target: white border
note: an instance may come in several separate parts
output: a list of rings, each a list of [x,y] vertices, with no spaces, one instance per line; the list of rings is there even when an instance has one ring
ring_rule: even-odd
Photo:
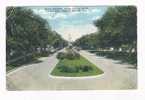
[[[145,1],[143,0],[95,0],[6,0],[1,0],[0,7],[0,55],[0,100],[41,100],[46,100],[50,99],[59,100],[63,99],[64,100],[72,100],[76,99],[85,100],[91,99],[104,100],[130,100],[128,99],[135,100],[145,100],[145,60],[144,62],[145,56],[145,39],[144,41],[145,33],[145,15],[144,11],[145,7],[144,8]],[[31,5],[35,6],[42,5],[40,6],[53,5],[61,5],[65,6],[72,5],[87,5],[89,6],[94,5],[92,6],[99,5],[136,5],[138,8],[138,89],[136,90],[99,90],[89,91],[91,90],[85,91],[20,91],[14,91],[12,92],[5,89],[6,80],[5,75],[6,77],[5,66],[5,18],[5,7],[8,6],[24,6],[22,5],[33,6]]]

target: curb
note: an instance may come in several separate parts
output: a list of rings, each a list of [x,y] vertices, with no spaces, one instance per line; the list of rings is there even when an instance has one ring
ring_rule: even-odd
[[[102,74],[91,76],[86,76],[74,77],[60,76],[56,76],[49,74],[48,76],[49,78],[58,79],[86,79],[95,78],[99,78],[105,75],[105,73],[102,73]]]

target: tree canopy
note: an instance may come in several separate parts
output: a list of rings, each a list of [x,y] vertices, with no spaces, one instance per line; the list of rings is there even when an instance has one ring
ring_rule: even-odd
[[[64,46],[65,40],[61,38],[61,36],[57,33],[51,30],[51,29],[48,22],[44,19],[42,18],[38,15],[34,14],[32,10],[24,7],[7,7],[6,20],[6,31],[7,37],[6,41],[7,45],[6,44],[7,55],[7,59],[24,55],[24,56],[29,53],[35,53],[36,49],[39,48],[43,49],[41,50],[46,50],[42,48],[46,48],[48,44],[49,45],[52,46],[56,48],[60,47],[60,44],[57,43],[62,43],[61,46]]]
[[[99,19],[94,21],[94,25],[99,29],[99,32],[85,36],[84,36],[76,41],[77,45],[82,46],[86,45],[92,46],[96,48],[108,48],[112,47],[115,48],[126,47],[129,49],[136,49],[137,37],[137,18],[136,14],[137,10],[136,7],[132,6],[118,6],[116,7],[109,7],[105,14]],[[82,41],[86,41],[87,42],[82,42]]]

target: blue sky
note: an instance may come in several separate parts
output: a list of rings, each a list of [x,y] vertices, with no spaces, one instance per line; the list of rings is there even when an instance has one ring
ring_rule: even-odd
[[[67,40],[69,39],[69,35],[71,35],[72,40],[70,41],[73,41],[79,38],[83,35],[89,34],[92,33],[97,32],[97,28],[93,25],[93,20],[96,20],[102,17],[102,15],[106,12],[107,8],[108,7],[103,6],[100,6],[96,7],[31,7],[31,8],[34,12],[35,13],[39,15],[43,18],[47,20],[48,21],[51,28],[60,34],[63,38]]]

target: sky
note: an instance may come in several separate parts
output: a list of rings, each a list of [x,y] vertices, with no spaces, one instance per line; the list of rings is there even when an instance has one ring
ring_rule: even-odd
[[[69,7],[57,7],[52,6],[50,7],[30,7],[33,11],[36,15],[37,14],[43,18],[47,20],[52,30],[57,32],[59,34],[66,40],[70,41],[74,41],[84,35],[96,32],[98,31],[97,26],[96,28],[93,24],[93,21],[96,20],[100,19],[105,12],[106,12],[107,8],[108,7],[103,6],[93,7]]]

